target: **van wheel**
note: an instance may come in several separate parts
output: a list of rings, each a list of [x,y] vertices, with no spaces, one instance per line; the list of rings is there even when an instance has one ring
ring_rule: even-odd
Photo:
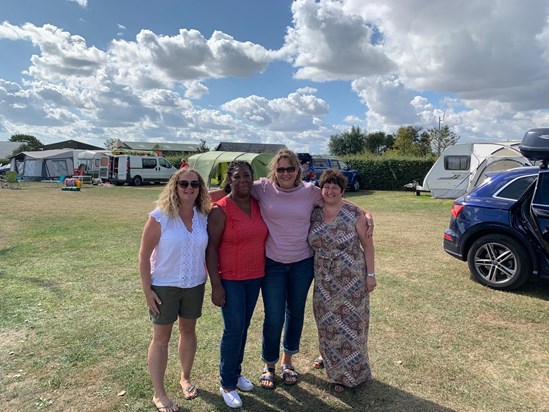
[[[350,191],[351,190],[353,192],[358,192],[360,189],[360,181],[359,179],[355,179],[352,183]]]
[[[142,183],[142,178],[139,176],[135,176],[132,181],[133,185],[138,186],[140,186]]]
[[[484,236],[475,241],[471,247],[468,253],[467,259],[470,271],[475,280],[482,284],[495,289],[506,290],[512,290],[517,288],[523,284],[531,273],[531,265],[527,251],[519,242],[508,236],[501,234],[497,235],[493,234]]]

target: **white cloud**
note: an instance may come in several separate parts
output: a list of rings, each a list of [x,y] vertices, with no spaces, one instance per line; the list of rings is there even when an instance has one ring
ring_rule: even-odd
[[[341,2],[323,1],[295,0],[292,5],[293,17],[293,27],[289,28],[286,38],[286,42],[279,54],[288,58],[298,69],[295,76],[300,79],[309,79],[317,81],[340,80],[352,80],[358,77],[383,74],[397,68],[379,46],[372,44],[372,29],[366,25],[366,21],[360,16],[347,13],[341,8]]]
[[[74,2],[81,6],[81,7],[86,8],[87,6],[88,0],[68,0],[66,1],[73,2]]]
[[[530,0],[527,7],[513,0],[458,0],[451,2],[384,0],[297,0],[292,3],[293,18],[281,50],[270,50],[259,44],[237,40],[229,34],[214,30],[209,39],[197,30],[181,28],[175,35],[162,35],[143,28],[133,40],[116,38],[103,49],[87,44],[92,42],[50,24],[41,27],[28,23],[18,26],[5,22],[0,25],[0,39],[28,42],[37,49],[19,84],[0,79],[0,123],[5,133],[32,131],[69,138],[97,140],[105,137],[198,140],[213,142],[224,140],[282,142],[293,148],[325,151],[329,135],[347,130],[350,124],[364,124],[366,130],[394,132],[399,126],[414,124],[426,129],[437,125],[439,117],[465,140],[519,139],[526,129],[549,125],[549,3],[545,0]],[[255,78],[265,72],[274,60],[280,65],[291,63],[298,87],[285,86],[283,94],[264,96],[252,91],[214,107],[200,108],[198,100],[214,94],[222,78]],[[323,87],[329,81],[348,82],[364,106],[364,116],[341,113],[342,124],[325,124],[332,107],[346,107],[344,99],[334,104]],[[87,1],[76,1],[82,7],[87,7]],[[119,23],[116,30],[122,31],[127,28]]]
[[[329,112],[327,103],[323,100],[313,95],[298,93],[291,93],[287,97],[270,100],[257,96],[253,96],[235,99],[222,105],[223,109],[257,126],[265,127],[271,131],[301,131],[307,129],[318,129],[318,119]]]

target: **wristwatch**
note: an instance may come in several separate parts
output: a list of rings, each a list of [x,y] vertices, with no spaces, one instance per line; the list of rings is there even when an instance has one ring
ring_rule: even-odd
[[[367,276],[370,277],[376,278],[374,277],[376,277],[375,273],[371,272],[373,273],[368,273]]]

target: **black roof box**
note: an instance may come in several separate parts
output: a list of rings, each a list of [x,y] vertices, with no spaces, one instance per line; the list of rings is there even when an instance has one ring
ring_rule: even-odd
[[[549,161],[549,128],[537,128],[528,130],[524,136],[520,145],[519,144],[519,149],[522,155],[531,160],[540,160]]]

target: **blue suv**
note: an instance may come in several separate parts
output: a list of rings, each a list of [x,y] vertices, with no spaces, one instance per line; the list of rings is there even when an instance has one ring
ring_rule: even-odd
[[[532,129],[527,132],[519,148],[524,156],[541,162],[540,167],[523,167],[500,172],[488,173],[486,179],[482,184],[454,202],[449,228],[444,231],[444,250],[451,255],[468,263],[471,274],[478,282],[495,289],[510,290],[518,288],[531,276],[540,277],[549,277],[549,171],[546,166],[549,159],[549,129]]]
[[[444,231],[444,250],[451,255],[468,263],[469,269],[473,278],[482,284],[495,289],[510,290],[518,288],[530,277],[549,277],[549,171],[546,164],[549,159],[549,129],[534,129],[526,133],[520,148],[524,155],[534,160],[541,160],[540,167],[523,167],[501,172],[489,173],[483,183],[464,196],[456,200],[452,208],[449,228]],[[527,142],[528,133],[542,137],[537,151],[529,152]]]
[[[348,181],[347,188],[352,192],[356,192],[360,190],[363,185],[364,180],[358,171],[352,168],[351,165],[339,159],[332,157],[312,156],[308,153],[296,153],[302,166],[302,176],[303,180],[310,181],[314,183],[318,186],[319,179],[323,172],[328,169],[334,169],[339,170],[346,176]],[[304,166],[306,166],[306,171],[304,172]]]

